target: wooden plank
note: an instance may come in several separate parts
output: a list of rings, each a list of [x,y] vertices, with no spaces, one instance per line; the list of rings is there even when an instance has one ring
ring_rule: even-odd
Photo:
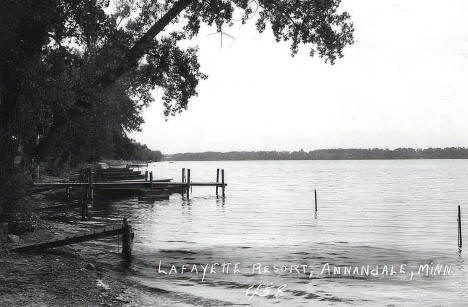
[[[11,251],[17,252],[34,251],[45,250],[45,249],[74,244],[88,241],[95,240],[99,238],[110,236],[119,235],[123,233],[123,226],[114,226],[112,227],[108,227],[88,233],[82,233],[58,239],[52,240],[47,241],[34,244],[26,245],[11,249]]]
[[[115,169],[99,169],[95,170],[96,173],[101,174],[106,174],[119,173],[126,174],[136,172],[130,169],[121,168],[117,168]],[[135,171],[137,172],[139,171]]]
[[[130,168],[140,168],[145,167],[148,165],[146,164],[128,164],[127,167]]]
[[[127,180],[144,179],[145,177],[145,175],[121,175],[117,176],[99,176],[95,178],[97,178],[104,181],[116,181]]]
[[[132,171],[122,172],[118,172],[112,171],[114,172],[95,172],[96,176],[114,176],[131,175],[141,175],[141,172],[139,171]]]
[[[97,190],[102,191],[137,191],[139,192],[144,190],[144,188],[138,187],[97,187]]]

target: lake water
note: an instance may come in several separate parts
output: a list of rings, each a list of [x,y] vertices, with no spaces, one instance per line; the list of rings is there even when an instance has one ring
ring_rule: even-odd
[[[135,230],[134,257],[130,267],[119,270],[120,274],[136,283],[143,290],[136,305],[159,305],[163,306],[210,305],[295,306],[352,304],[357,305],[462,305],[468,302],[468,268],[465,262],[468,246],[468,160],[382,160],[376,161],[233,161],[154,163],[149,166],[157,178],[171,178],[180,181],[182,167],[190,168],[192,181],[215,181],[217,168],[225,169],[227,186],[225,199],[216,198],[214,187],[193,187],[190,201],[175,193],[168,201],[145,203],[130,199],[107,202],[99,215],[113,218],[128,217]],[[457,205],[462,205],[463,237],[466,241],[467,250],[460,253],[457,246]],[[103,262],[116,247],[109,242],[101,241]],[[318,195],[318,213],[314,207],[314,188]],[[271,285],[270,291],[261,286],[255,293],[257,285]],[[205,276],[202,268],[208,264]],[[342,271],[333,273],[338,266]],[[351,269],[344,274],[344,267]],[[195,263],[198,273],[192,268]]]

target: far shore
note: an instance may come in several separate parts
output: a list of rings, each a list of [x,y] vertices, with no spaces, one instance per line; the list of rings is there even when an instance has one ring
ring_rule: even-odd
[[[280,160],[284,161],[289,160],[397,160],[420,159],[468,159],[468,148],[460,147],[447,147],[445,148],[435,148],[417,149],[411,148],[383,149],[376,148],[370,149],[324,149],[309,151],[305,151],[302,149],[298,151],[241,151],[219,152],[210,151],[206,152],[178,153],[174,154],[164,154],[161,161],[233,161],[256,160]]]

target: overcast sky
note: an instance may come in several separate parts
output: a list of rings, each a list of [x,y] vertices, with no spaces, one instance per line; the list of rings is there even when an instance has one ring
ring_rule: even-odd
[[[309,150],[325,148],[372,148],[468,146],[468,0],[343,0],[342,7],[350,12],[355,26],[355,44],[345,49],[345,57],[333,65],[325,64],[322,59],[309,57],[305,47],[302,53],[292,59],[288,43],[276,43],[269,30],[262,34],[257,33],[253,25],[237,25],[227,30],[236,40],[225,38],[221,48],[219,35],[208,35],[214,31],[206,27],[193,43],[200,47],[199,58],[203,72],[209,75],[209,79],[200,83],[199,96],[192,100],[188,110],[166,122],[163,115],[163,108],[160,99],[144,112],[145,123],[141,132],[131,134],[132,138],[164,153],[212,151],[255,150]]]

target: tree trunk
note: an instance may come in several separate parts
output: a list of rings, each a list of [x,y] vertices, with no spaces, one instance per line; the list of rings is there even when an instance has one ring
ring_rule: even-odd
[[[14,159],[17,147],[17,140],[15,137],[16,115],[15,109],[16,103],[16,85],[13,76],[8,67],[2,67],[0,78],[0,154],[0,177],[7,175],[14,169]]]

